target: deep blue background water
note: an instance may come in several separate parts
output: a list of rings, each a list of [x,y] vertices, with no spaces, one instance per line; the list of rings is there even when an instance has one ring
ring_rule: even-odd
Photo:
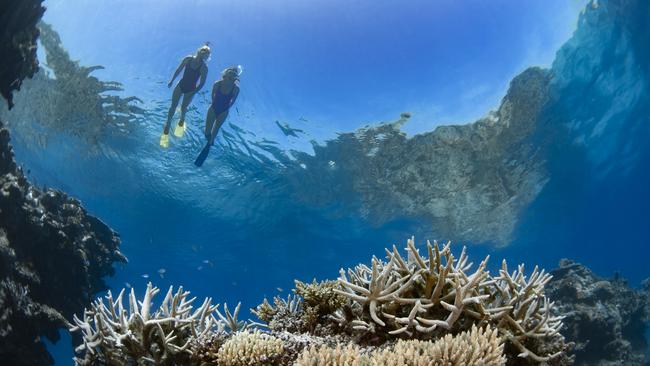
[[[17,160],[28,168],[33,182],[61,189],[81,199],[88,210],[120,233],[128,260],[108,282],[116,291],[128,284],[141,291],[149,280],[160,287],[182,285],[199,297],[211,296],[217,301],[254,307],[266,296],[289,292],[295,278],[303,280],[335,278],[340,268],[368,261],[372,255],[383,255],[383,247],[403,243],[413,234],[419,243],[436,237],[424,236],[417,218],[399,218],[376,228],[352,211],[334,207],[311,207],[294,199],[274,165],[240,159],[238,154],[216,149],[202,170],[190,164],[202,143],[199,131],[207,101],[198,97],[189,115],[190,130],[184,140],[173,140],[171,149],[161,150],[157,145],[169,92],[164,85],[177,59],[208,38],[215,43],[212,71],[233,62],[243,63],[242,96],[229,120],[246,131],[239,133],[250,141],[266,138],[277,142],[280,149],[310,149],[310,139],[321,141],[370,122],[392,119],[405,109],[415,112],[406,129],[411,133],[427,130],[443,122],[462,122],[482,115],[497,104],[510,78],[528,64],[550,64],[553,54],[573,28],[577,11],[563,10],[564,1],[541,2],[473,1],[462,4],[449,1],[435,7],[424,2],[372,7],[363,2],[322,2],[310,8],[288,0],[274,6],[251,7],[247,2],[222,2],[217,7],[198,1],[181,7],[179,1],[154,8],[147,0],[126,6],[104,1],[95,3],[50,1],[46,17],[61,34],[65,46],[85,64],[102,63],[109,68],[99,76],[126,83],[126,93],[141,95],[149,112],[147,120],[129,139],[107,139],[98,151],[69,136],[50,133],[47,147],[33,146],[32,136],[13,135]],[[646,81],[646,74],[639,70],[610,72],[607,65],[624,65],[628,53],[643,61],[638,49],[629,45],[620,54],[603,61],[595,75],[606,75],[585,92],[580,83],[559,87],[561,100],[585,99],[581,110],[575,110],[575,101],[546,112],[551,129],[560,129],[567,121],[603,119],[612,128],[599,140],[588,140],[584,145],[575,144],[570,133],[558,140],[548,156],[551,179],[535,202],[522,213],[514,242],[502,249],[465,243],[474,262],[491,253],[493,269],[505,258],[512,264],[523,262],[553,268],[563,256],[583,262],[604,277],[619,271],[635,285],[648,276],[650,180],[647,127],[624,133],[629,126],[647,126],[648,114],[640,97],[625,104],[626,96],[615,91],[626,88],[625,79]],[[630,114],[605,120],[597,105],[609,105],[618,100]],[[299,138],[283,136],[273,123],[277,118],[308,131]],[[67,338],[53,348],[59,364],[67,364],[71,354]],[[553,67],[568,78],[578,80],[580,67],[563,69],[561,62]],[[628,159],[615,148],[634,145],[634,159]],[[119,9],[128,11],[116,22],[110,15]],[[237,127],[227,126],[223,131],[237,135]]]

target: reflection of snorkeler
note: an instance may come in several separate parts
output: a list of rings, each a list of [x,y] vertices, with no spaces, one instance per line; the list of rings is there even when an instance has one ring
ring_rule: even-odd
[[[167,84],[170,88],[176,78],[184,68],[183,76],[174,89],[173,93],[171,106],[168,112],[167,120],[160,141],[162,147],[169,147],[169,133],[170,125],[181,96],[183,96],[183,100],[181,106],[181,114],[179,123],[173,133],[180,138],[183,134],[185,129],[185,115],[188,107],[193,97],[203,86],[206,80],[208,69],[206,63],[210,55],[210,47],[206,44],[198,49],[194,56],[188,56],[184,58],[176,70],[171,81]]]
[[[201,166],[205,160],[221,126],[227,117],[229,109],[235,102],[239,93],[239,77],[242,72],[241,66],[235,66],[225,69],[222,73],[222,79],[214,83],[212,94],[212,103],[208,110],[206,118],[205,136],[208,142],[195,161],[195,165]]]

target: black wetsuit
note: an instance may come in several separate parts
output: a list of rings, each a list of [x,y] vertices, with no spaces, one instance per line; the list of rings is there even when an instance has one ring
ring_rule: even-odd
[[[200,78],[201,74],[201,70],[205,63],[200,62],[198,68],[192,68],[191,65],[192,61],[190,61],[185,65],[184,72],[182,78],[179,83],[180,88],[183,94],[193,92],[197,89],[197,83]]]

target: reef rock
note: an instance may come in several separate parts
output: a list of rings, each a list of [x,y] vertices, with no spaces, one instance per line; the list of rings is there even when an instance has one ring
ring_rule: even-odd
[[[14,163],[8,131],[0,125],[0,358],[12,365],[39,365],[52,363],[39,337],[44,336],[53,341],[58,339],[57,329],[66,325],[65,319],[71,319],[73,315],[89,303],[97,292],[107,289],[102,277],[114,274],[113,262],[127,260],[118,250],[120,241],[117,234],[96,218],[88,215],[79,202],[62,192],[50,189],[43,191],[31,185]]]
[[[589,269],[578,263],[565,259],[560,262],[560,267],[552,271],[553,279],[547,286],[547,294],[556,302],[556,306],[565,317],[563,333],[567,340],[575,342],[575,365],[590,366],[605,366],[624,365],[628,366],[647,365],[646,353],[648,344],[645,335],[646,324],[650,319],[650,287],[646,286],[643,291],[630,288],[626,281],[618,276],[608,280],[598,277]]]

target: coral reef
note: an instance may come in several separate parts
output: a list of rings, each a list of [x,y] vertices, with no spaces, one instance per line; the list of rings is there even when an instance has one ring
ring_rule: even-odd
[[[650,319],[650,288],[646,287],[643,291],[630,288],[626,281],[618,276],[608,280],[599,277],[582,265],[569,260],[561,260],[559,268],[551,272],[554,277],[547,285],[547,292],[556,302],[556,306],[564,315],[565,330],[563,332],[567,339],[576,343],[575,352],[575,364],[582,366],[598,366],[621,365],[631,366],[647,364],[646,354],[648,346],[645,336],[645,325]]]
[[[2,55],[2,62],[0,62],[0,93],[7,101],[9,108],[13,107],[13,91],[20,89],[23,79],[32,77],[38,70],[38,62],[36,56],[36,44],[39,32],[36,26],[46,9],[41,5],[44,0],[24,0],[22,1],[3,1],[0,5],[0,55]]]
[[[79,62],[73,61],[63,47],[59,35],[49,24],[41,22],[38,26],[40,30],[40,42],[45,52],[47,69],[43,69],[31,80],[26,81],[21,91],[16,94],[16,107],[10,111],[0,111],[2,115],[11,121],[11,128],[20,132],[21,136],[39,136],[38,142],[44,145],[43,137],[33,129],[33,125],[37,124],[81,138],[93,144],[97,143],[107,136],[128,134],[144,116],[144,110],[136,105],[140,100],[136,97],[121,97],[115,93],[123,90],[121,83],[102,81],[90,74],[104,68],[100,66],[82,67]]]
[[[498,276],[490,276],[485,258],[473,272],[464,248],[458,259],[452,254],[450,242],[441,248],[436,242],[426,245],[427,255],[421,256],[412,237],[407,242],[407,256],[403,257],[395,246],[386,250],[386,261],[373,257],[372,268],[361,264],[347,271],[341,270],[339,280],[307,283],[296,281],[295,295],[286,298],[274,297],[272,306],[266,298],[253,312],[266,324],[241,322],[237,318],[240,305],[231,313],[225,305],[223,314],[207,298],[199,309],[193,310],[187,293],[180,289],[174,295],[171,287],[159,310],[152,312],[152,300],[159,290],[149,284],[142,301],[137,301],[131,289],[128,312],[122,304],[124,289],[115,300],[109,291],[105,301],[98,299],[70,329],[83,332],[83,342],[76,350],[84,356],[76,360],[77,365],[110,364],[130,364],[138,360],[146,360],[154,364],[199,365],[205,363],[220,365],[288,365],[299,358],[298,364],[348,362],[355,364],[387,365],[391,364],[424,365],[427,359],[442,365],[570,365],[572,360],[568,353],[570,347],[559,332],[563,320],[545,294],[545,286],[552,277],[536,268],[527,276],[522,265],[510,273],[504,260]],[[249,330],[253,326],[267,328],[268,334]]]
[[[526,276],[523,264],[510,271],[504,260],[497,276],[492,276],[487,269],[487,257],[474,270],[464,249],[455,258],[449,244],[426,243],[427,256],[420,254],[412,238],[407,241],[407,256],[402,256],[395,246],[386,250],[386,260],[373,257],[371,267],[362,264],[341,273],[338,281],[295,282],[294,294],[285,298],[275,297],[272,304],[266,299],[253,311],[263,323],[243,322],[237,319],[240,305],[231,313],[225,305],[223,314],[207,298],[199,309],[193,310],[187,293],[180,289],[174,295],[171,287],[159,310],[151,312],[151,300],[158,290],[150,285],[139,303],[131,290],[129,312],[121,305],[124,289],[115,301],[109,291],[105,301],[97,300],[72,329],[84,332],[84,342],[76,351],[85,352],[85,358],[77,360],[77,364],[106,364],[109,357],[120,360],[117,364],[129,364],[135,359],[149,360],[155,364],[238,366],[251,365],[509,365],[610,365],[646,365],[645,324],[650,318],[650,280],[643,290],[633,290],[619,277],[604,281],[582,265],[566,260],[550,273],[535,268]]]
[[[0,320],[0,359],[11,360],[12,364],[46,364],[51,363],[42,343],[33,341],[43,334],[53,341],[58,339],[57,328],[65,326],[64,318],[70,319],[74,314],[84,308],[96,293],[107,288],[102,278],[114,274],[113,263],[127,261],[118,249],[120,241],[117,234],[96,218],[88,215],[79,202],[59,191],[50,189],[43,191],[31,185],[14,162],[8,131],[0,125],[0,283],[0,304],[3,314]]]

